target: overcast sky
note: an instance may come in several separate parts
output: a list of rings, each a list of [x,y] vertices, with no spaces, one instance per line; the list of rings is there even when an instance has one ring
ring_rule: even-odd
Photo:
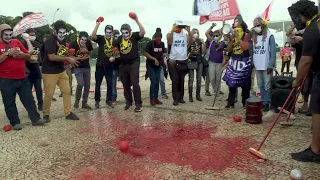
[[[187,24],[200,30],[200,36],[204,38],[204,33],[211,23],[207,23],[203,25],[199,25],[199,17],[192,15],[192,10],[193,0],[41,0],[33,1],[15,0],[14,5],[9,8],[5,6],[0,6],[0,14],[8,16],[17,16],[26,11],[39,12],[43,12],[50,23],[52,22],[56,11],[55,20],[62,19],[73,25],[80,31],[87,31],[90,35],[95,25],[95,21],[99,16],[103,16],[105,20],[100,28],[98,32],[102,34],[105,25],[109,24],[113,25],[118,30],[123,23],[129,23],[134,31],[139,30],[135,23],[128,16],[129,11],[136,12],[147,33],[146,37],[151,37],[157,27],[161,27],[163,32],[169,31],[173,23],[177,19],[181,19]],[[272,0],[237,0],[240,11],[244,19],[251,28],[254,17],[262,13],[271,1]],[[296,0],[275,0],[272,10],[271,21],[290,20],[287,9]],[[275,35],[277,42],[282,44],[282,33],[276,33],[272,31]],[[61,9],[57,12],[56,12],[57,8]],[[230,20],[229,24],[233,24]]]

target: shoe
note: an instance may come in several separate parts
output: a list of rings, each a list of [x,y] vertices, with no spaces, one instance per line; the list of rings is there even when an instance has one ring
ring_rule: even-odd
[[[13,129],[16,130],[22,130],[22,128],[20,124],[17,124],[13,126]]]
[[[34,122],[32,122],[32,126],[43,126],[46,122],[46,120],[44,119],[39,119],[38,121]]]
[[[98,108],[100,107],[100,102],[98,101],[95,102],[95,107]]]
[[[307,116],[312,116],[312,112],[309,110],[304,114]]]
[[[310,147],[305,150],[301,152],[295,153],[291,153],[291,157],[295,160],[303,162],[313,162],[320,163],[320,154],[314,154],[316,153],[312,152],[311,147]]]
[[[51,120],[49,116],[50,115],[45,115],[44,114],[43,119],[45,122],[46,123],[52,122],[51,121]]]
[[[155,103],[159,105],[163,104],[160,100],[156,98],[155,101]]]
[[[53,96],[52,101],[57,101],[56,98],[55,99]]]
[[[224,108],[227,109],[233,109],[235,107],[233,106],[228,105]]]
[[[86,103],[85,103],[83,104],[82,105],[82,109],[92,110],[92,107],[90,106]]]
[[[187,103],[182,99],[178,102],[181,103]]]
[[[79,103],[75,103],[74,106],[74,108],[79,108]]]
[[[211,93],[208,91],[206,91],[205,94],[207,96],[211,96]]]
[[[265,104],[264,106],[263,104],[262,111],[264,112],[268,112],[270,110],[269,105],[270,104]]]
[[[65,118],[68,120],[79,120],[80,118],[76,115],[74,113],[70,112]]]
[[[141,112],[142,110],[142,109],[141,105],[136,105],[135,112]]]
[[[189,97],[189,102],[194,102],[193,97]]]
[[[116,103],[116,98],[112,99],[113,104],[115,101]]]
[[[155,100],[153,99],[150,100],[150,105],[153,106],[157,105],[156,104]]]
[[[63,96],[62,92],[59,96],[59,97],[63,97]]]
[[[161,98],[168,99],[169,98],[166,94],[161,96],[163,97]]]
[[[196,96],[196,99],[199,101],[203,101],[201,97],[200,96]]]
[[[124,108],[124,110],[127,110],[133,105],[127,104],[126,105]]]
[[[221,91],[218,93],[221,95],[225,94]]]
[[[175,106],[176,106],[180,103],[178,101],[174,101],[173,104]]]
[[[109,108],[114,108],[113,102],[111,101],[109,102],[107,102],[107,106],[111,107]]]

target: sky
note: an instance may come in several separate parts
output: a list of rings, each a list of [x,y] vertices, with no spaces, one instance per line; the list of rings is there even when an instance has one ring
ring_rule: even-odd
[[[135,12],[138,16],[140,21],[145,28],[147,37],[151,37],[154,33],[156,28],[161,27],[163,34],[169,31],[172,25],[176,19],[180,19],[193,28],[199,29],[200,33],[200,37],[205,38],[204,32],[210,27],[211,23],[209,22],[199,26],[199,16],[192,16],[193,0],[108,0],[46,0],[30,1],[26,4],[25,0],[15,0],[15,5],[7,9],[6,6],[0,6],[0,14],[8,16],[16,16],[21,15],[24,11],[40,12],[44,13],[49,23],[61,19],[71,24],[80,31],[87,31],[90,35],[95,25],[95,21],[99,16],[103,16],[105,20],[101,25],[97,33],[103,34],[104,26],[108,24],[113,25],[115,29],[119,29],[123,23],[129,23],[134,31],[139,31],[138,27],[135,22],[128,17],[128,12]],[[272,0],[237,0],[238,6],[245,22],[252,28],[253,19],[264,11],[271,1]],[[291,20],[286,8],[297,0],[274,0],[274,2],[271,13],[271,21]],[[283,35],[282,31],[277,33],[272,30],[278,44],[282,44]],[[221,22],[217,22],[219,28],[221,26]],[[226,22],[232,24],[232,20]],[[163,40],[166,41],[165,35]],[[55,11],[59,8],[59,11]]]

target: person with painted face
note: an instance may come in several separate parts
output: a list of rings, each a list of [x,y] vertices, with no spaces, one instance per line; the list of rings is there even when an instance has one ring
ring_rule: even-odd
[[[113,64],[113,70],[112,87],[112,101],[115,102],[116,102],[117,96],[117,80],[119,76],[119,69],[120,61],[118,58]],[[120,35],[120,31],[115,29],[113,32],[113,36],[115,40],[116,41],[117,41]]]
[[[283,72],[285,68],[286,67],[287,67],[287,71],[289,74],[290,70],[291,54],[291,46],[289,42],[286,42],[280,52],[280,56],[282,60],[281,72]]]
[[[105,34],[106,35],[97,35],[97,31],[101,23],[101,22],[98,21],[92,33],[92,40],[96,42],[99,46],[98,53],[98,57],[96,66],[95,79],[96,83],[95,90],[95,107],[98,108],[100,107],[101,94],[101,90],[100,90],[102,82],[104,77],[106,78],[107,86],[107,94],[106,103],[109,107],[114,108],[112,97],[113,86],[112,82],[113,78],[113,68],[114,62],[110,62],[110,58],[114,56],[113,52],[113,48],[115,45],[115,41],[113,37],[113,26],[111,25],[107,25],[104,30]]]
[[[38,113],[26,72],[25,60],[29,60],[30,57],[33,52],[33,48],[31,43],[29,39],[29,35],[25,34],[21,37],[26,41],[28,47],[28,51],[21,42],[13,38],[13,29],[9,25],[5,24],[1,24],[0,28],[0,89],[3,103],[5,108],[5,112],[10,123],[14,130],[21,130],[20,120],[18,115],[18,111],[16,105],[16,95],[18,94],[22,103],[26,109],[31,120],[33,126],[42,125],[47,122],[40,118],[40,114]]]
[[[205,33],[208,40],[207,47],[207,51],[209,51],[208,63],[209,65],[208,69],[209,79],[213,89],[215,93],[219,93],[220,94],[221,81],[222,73],[222,67],[224,60],[224,49],[226,48],[226,44],[221,39],[221,34],[220,30],[216,30],[211,35],[212,30],[215,26],[217,24],[213,23],[211,27]]]
[[[163,54],[165,49],[165,45],[164,44],[161,40],[162,36],[162,32],[156,32],[153,37],[154,37],[154,40],[149,41],[146,46],[145,53],[146,58],[147,56],[147,63],[146,61],[147,67],[147,74],[150,79],[151,84],[150,85],[150,103],[153,107],[157,104],[164,104],[158,99],[159,89],[159,83],[160,79],[161,67],[164,64],[163,59]]]
[[[66,43],[65,38],[67,31],[66,24],[63,20],[59,20],[54,23],[53,28],[53,33],[48,37],[44,43],[44,55],[42,67],[42,74],[45,93],[43,107],[43,114],[45,120],[50,120],[50,110],[52,98],[54,94],[57,84],[63,94],[64,113],[67,120],[79,120],[79,117],[75,115],[72,111],[71,100],[71,94],[69,82],[69,78],[66,72],[64,65],[64,61],[67,59],[69,63],[73,66],[77,66],[79,62],[73,57],[69,57],[68,50],[66,47]]]
[[[304,77],[310,70],[315,74],[312,85],[311,94],[310,107],[312,114],[312,140],[311,144],[308,148],[303,151],[296,153],[291,154],[292,158],[298,161],[307,162],[320,162],[320,92],[320,48],[320,35],[319,28],[317,24],[320,20],[319,19],[319,12],[317,7],[314,2],[307,0],[299,0],[290,7],[289,6],[288,10],[293,22],[294,22],[297,30],[305,29],[303,36],[303,47],[302,54],[301,58],[299,62],[296,78],[293,82],[292,87],[297,88],[301,86]]]
[[[74,50],[74,51],[73,55],[75,59],[79,61],[79,63],[77,67],[75,67],[74,71],[77,81],[77,85],[75,99],[74,108],[79,108],[79,102],[82,95],[82,108],[85,109],[92,109],[88,104],[88,98],[90,86],[91,77],[91,73],[89,59],[89,54],[93,49],[89,36],[87,32],[81,31],[83,32],[79,32],[79,36],[76,39],[76,40],[70,43],[70,49]],[[82,88],[83,90],[83,95],[82,92]]]
[[[190,31],[190,27],[185,25],[182,20],[176,20],[171,30],[168,34],[167,42],[171,47],[168,63],[169,74],[172,81],[172,87],[173,105],[176,106],[180,103],[185,103],[184,98],[184,81],[185,76],[188,72],[188,67],[187,63],[188,55],[188,49],[192,43],[192,34]]]
[[[225,81],[229,88],[228,102],[226,108],[234,108],[236,92],[238,87],[242,87],[242,104],[244,108],[245,106],[246,100],[249,98],[251,85],[251,57],[249,51],[250,39],[250,33],[248,29],[247,25],[243,20],[241,15],[239,13],[234,20],[233,28],[234,28],[231,36],[230,41],[227,47],[227,51],[232,54],[224,76],[223,79]]]
[[[201,79],[203,71],[202,55],[205,51],[202,47],[204,43],[199,37],[199,33],[198,29],[193,28],[195,29],[192,29],[191,34],[193,38],[192,43],[188,51],[189,51],[188,68],[189,79],[188,84],[189,100],[190,102],[194,102],[193,97],[193,83],[195,75],[194,74],[195,69],[196,71],[196,98],[198,101],[202,101],[202,98],[200,97],[201,85]]]
[[[273,35],[269,30],[267,26],[267,20],[263,19],[261,16],[257,16],[254,20],[253,24],[254,26],[253,28],[254,30],[252,34],[253,46],[253,63],[256,71],[257,83],[260,90],[261,96],[263,103],[263,111],[268,112],[270,107],[271,101],[270,93],[271,95],[271,82],[273,71],[276,67],[276,44],[275,39]],[[276,109],[278,107],[272,107]]]
[[[133,87],[133,93],[135,104],[135,112],[142,112],[142,106],[141,91],[139,83],[140,61],[140,57],[138,48],[139,46],[138,42],[143,38],[145,34],[145,30],[140,22],[137,17],[136,19],[134,19],[138,26],[140,31],[138,32],[132,32],[131,26],[127,24],[123,24],[120,29],[121,35],[118,40],[118,47],[120,51],[120,62],[121,60],[120,69],[120,78],[122,82],[124,89],[124,94],[126,101],[126,105],[124,109],[127,110],[132,106],[133,100],[131,86]]]
[[[36,40],[36,31],[33,29],[28,29],[27,28],[26,33],[29,34],[29,39],[34,49],[29,61],[26,62],[26,67],[28,68],[29,72],[28,79],[30,83],[31,87],[32,90],[33,86],[36,92],[36,95],[38,103],[38,110],[41,111],[42,111],[43,101],[42,84],[42,80],[41,73],[39,66],[40,56],[40,50],[41,46],[39,42],[37,41]],[[26,41],[23,41],[24,47],[27,48],[27,44]]]

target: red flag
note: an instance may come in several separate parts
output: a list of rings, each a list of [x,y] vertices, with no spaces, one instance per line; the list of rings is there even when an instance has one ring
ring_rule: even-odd
[[[236,0],[227,0],[223,1],[219,1],[219,3],[220,9],[211,13],[209,16],[200,16],[199,25],[206,23],[208,21],[223,21],[233,19],[240,13]]]
[[[261,15],[261,17],[267,20],[268,22],[270,20],[271,14],[271,10],[274,0],[272,0],[265,10]]]

